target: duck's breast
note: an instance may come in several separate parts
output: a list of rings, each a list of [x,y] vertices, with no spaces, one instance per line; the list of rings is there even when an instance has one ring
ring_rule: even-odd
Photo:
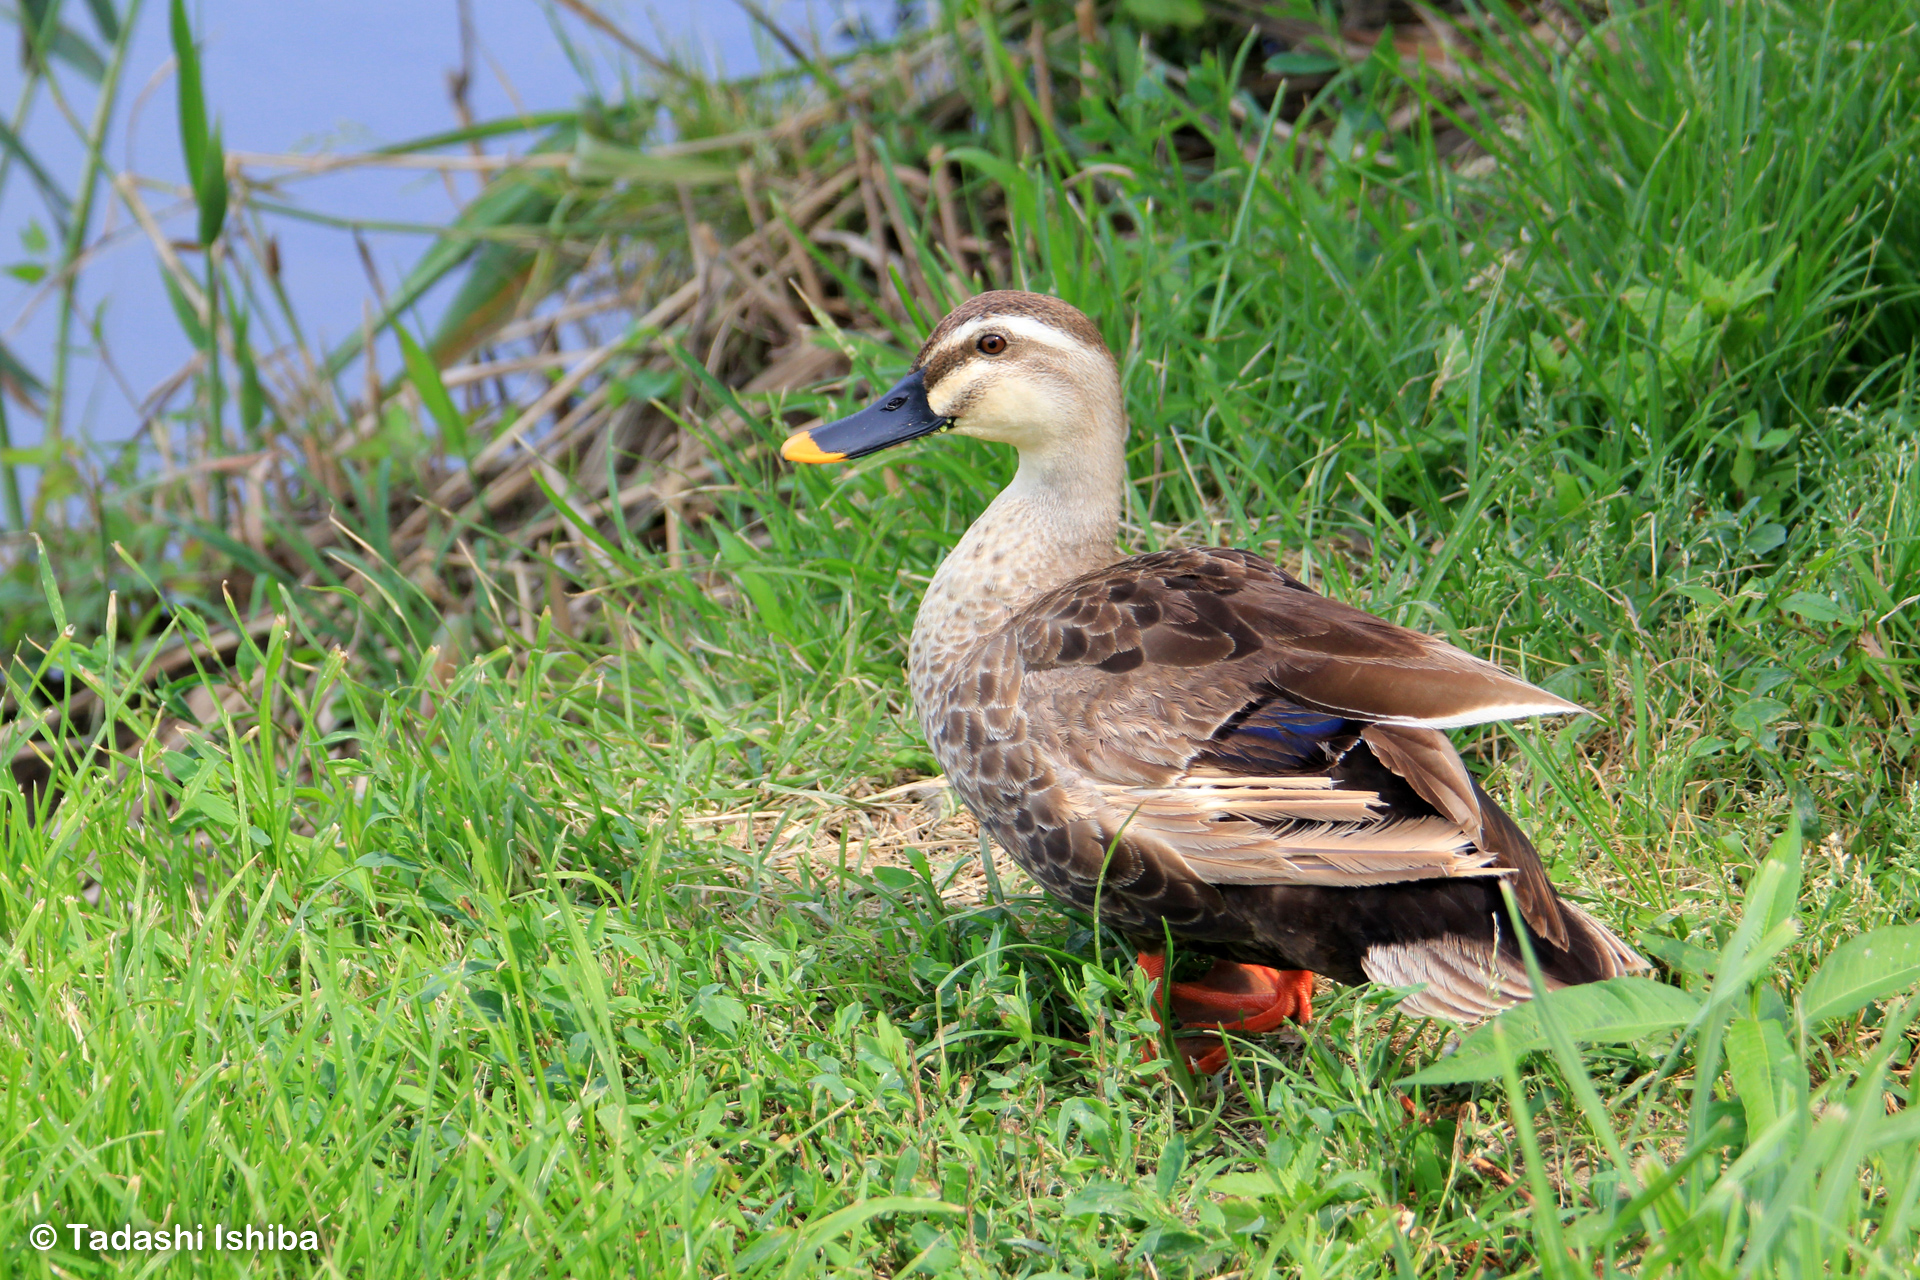
[[[1073,761],[1048,748],[1054,736],[1033,723],[1021,704],[1023,670],[1015,636],[1003,628],[950,665],[927,664],[915,674],[915,702],[927,740],[956,794],[992,836],[1044,889],[1081,910],[1096,911],[1107,924],[1144,939],[1161,936],[1163,924],[1182,930],[1215,918],[1222,905],[1214,889],[1144,856],[1125,839],[1107,840],[1096,817],[1101,797]]]

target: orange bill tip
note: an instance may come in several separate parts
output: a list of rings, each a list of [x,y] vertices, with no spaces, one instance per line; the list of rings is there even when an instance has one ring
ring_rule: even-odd
[[[815,464],[845,461],[846,454],[826,451],[817,446],[809,431],[801,431],[789,437],[782,446],[782,456],[789,461]]]

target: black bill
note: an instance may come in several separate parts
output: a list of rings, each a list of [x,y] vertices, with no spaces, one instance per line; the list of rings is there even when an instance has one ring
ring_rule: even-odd
[[[794,462],[823,463],[854,459],[937,432],[949,425],[950,420],[935,413],[928,402],[922,370],[913,370],[873,404],[849,416],[788,438],[782,449],[783,457]]]

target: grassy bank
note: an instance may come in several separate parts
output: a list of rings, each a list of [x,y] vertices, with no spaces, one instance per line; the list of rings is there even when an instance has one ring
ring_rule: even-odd
[[[468,289],[409,362],[348,384],[216,316],[205,341],[234,387],[258,341],[253,425],[204,373],[180,386],[181,439],[252,435],[268,463],[148,475],[116,500],[164,533],[122,557],[82,523],[12,580],[30,640],[9,673],[13,742],[40,763],[3,793],[0,1192],[10,1273],[97,1275],[149,1264],[73,1246],[68,1224],[276,1224],[320,1232],[318,1255],[200,1253],[152,1266],[207,1274],[1752,1275],[1904,1274],[1913,1253],[1920,1139],[1907,1108],[1920,951],[1908,930],[1848,941],[1916,917],[1920,423],[1913,372],[1920,47],[1913,8],[1704,3],[1459,29],[1478,56],[1301,38],[1272,65],[1305,86],[1257,94],[1273,45],[1130,27],[1125,13],[947,11],[931,33],[843,66],[740,89],[668,80],[680,138],[744,135],[710,150],[660,154],[641,105],[555,125],[534,144],[571,162],[502,175],[422,271],[467,270]],[[928,778],[899,666],[923,580],[1010,468],[984,447],[947,439],[838,470],[789,474],[768,446],[892,379],[939,310],[986,282],[1056,291],[1091,314],[1121,359],[1133,422],[1132,549],[1214,540],[1269,549],[1330,592],[1504,662],[1597,714],[1459,739],[1568,893],[1660,959],[1670,1003],[1512,1022],[1440,1059],[1444,1030],[1399,1019],[1386,990],[1326,991],[1312,1028],[1243,1043],[1219,1087],[1170,1082],[1127,951],[980,861],[975,831]],[[258,302],[236,237],[220,288]]]

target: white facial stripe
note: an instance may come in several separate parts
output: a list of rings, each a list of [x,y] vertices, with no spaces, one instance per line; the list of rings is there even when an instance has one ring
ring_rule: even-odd
[[[957,348],[971,348],[978,335],[991,331],[1039,343],[1065,352],[1076,353],[1088,351],[1085,343],[1054,326],[1030,317],[1007,315],[980,317],[970,321],[945,339],[937,350],[942,353]]]

